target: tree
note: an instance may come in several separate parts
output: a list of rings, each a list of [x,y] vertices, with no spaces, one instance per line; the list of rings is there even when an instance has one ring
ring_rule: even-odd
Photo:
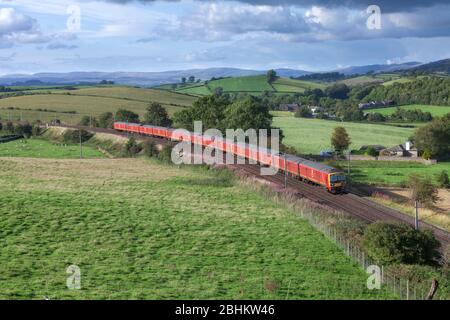
[[[312,113],[310,109],[308,107],[304,106],[300,106],[298,110],[294,113],[295,117],[307,118],[311,118],[312,117]]]
[[[348,94],[351,90],[343,83],[337,83],[326,88],[325,92],[330,98],[337,99],[346,99],[348,98]]]
[[[277,76],[276,71],[272,69],[268,71],[266,75],[267,79],[267,82],[270,83],[274,82],[276,80]]]
[[[450,113],[440,118],[436,118],[428,124],[417,129],[414,134],[413,139],[415,145],[419,150],[424,151],[428,151],[431,157],[439,157],[446,158],[450,157]]]
[[[181,79],[183,84],[187,83],[186,82],[186,77],[182,77]]]
[[[436,187],[429,178],[420,176],[416,174],[413,174],[409,176],[407,183],[408,187],[410,188],[412,200],[420,202],[420,203],[428,205],[436,203],[438,199],[438,191]]]
[[[104,128],[112,128],[113,126],[114,118],[113,120],[114,116],[111,112],[105,112],[99,116],[98,123],[99,127]]]
[[[438,175],[438,177],[437,179],[440,187],[445,188],[450,188],[450,181],[449,176],[446,170],[442,170]]]
[[[188,81],[191,83],[195,82],[195,76],[189,76]]]
[[[119,121],[133,123],[138,123],[140,122],[139,117],[139,115],[131,111],[123,109],[119,109],[116,113],[115,118],[116,121]]]
[[[25,138],[29,138],[32,134],[32,126],[27,122],[25,123],[20,123],[15,126],[14,131],[15,134],[24,136]]]
[[[372,112],[368,114],[367,119],[370,122],[382,122],[386,121],[386,120],[385,116],[380,113],[376,112]]]
[[[79,123],[80,126],[90,126],[91,120],[92,119],[88,116],[87,115],[83,116]]]
[[[135,138],[132,135],[128,140],[125,146],[125,150],[127,155],[133,157],[138,153],[139,153],[140,149],[137,143]]]
[[[147,111],[144,117],[144,123],[157,126],[162,126],[167,127],[171,126],[172,122],[168,115],[168,114],[165,108],[160,104],[156,102],[152,102],[147,108]]]
[[[7,131],[10,133],[14,133],[14,126],[12,122],[10,121],[9,120],[6,124],[5,129]]]
[[[249,129],[266,129],[270,130],[272,122],[272,116],[269,112],[267,105],[263,104],[260,99],[252,96],[246,96],[244,99],[236,101],[227,107],[224,113],[225,115],[223,127],[230,129],[241,129],[245,131]]]
[[[194,102],[192,107],[175,113],[173,119],[176,127],[185,129],[190,131],[194,131],[194,121],[202,121],[204,130],[212,128],[222,130],[223,126],[224,112],[225,108],[229,105],[230,101],[226,95],[219,96],[217,95],[211,95],[200,98]]]
[[[332,135],[331,139],[331,143],[334,148],[338,153],[342,153],[343,151],[348,149],[351,143],[351,140],[345,128],[343,127],[336,127],[333,132]]]
[[[153,157],[158,155],[158,150],[155,143],[153,141],[147,140],[143,142],[143,150],[144,154],[148,157]]]
[[[431,231],[427,230],[423,231],[415,230],[409,225],[402,223],[395,223],[378,221],[368,226],[365,231],[363,237],[363,245],[369,256],[371,258],[377,262],[385,265],[402,263],[409,264],[435,264],[440,255],[438,251],[440,244],[435,238]]]

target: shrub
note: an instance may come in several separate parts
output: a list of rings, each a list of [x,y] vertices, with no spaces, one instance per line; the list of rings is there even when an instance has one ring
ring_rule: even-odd
[[[9,132],[9,133],[13,133],[14,131],[14,127],[12,122],[8,121],[6,124],[5,130]]]
[[[63,142],[66,143],[75,144],[80,143],[80,134],[81,136],[81,142],[83,143],[89,140],[89,139],[94,135],[89,132],[85,130],[81,129],[82,130],[70,130],[66,131],[63,135]]]
[[[422,158],[427,160],[431,158],[432,156],[431,152],[429,150],[425,150],[422,155]]]
[[[139,153],[141,149],[140,148],[137,143],[135,138],[132,136],[131,136],[125,146],[125,151],[127,155],[133,157],[138,153]]]
[[[450,180],[448,174],[446,170],[442,170],[438,175],[438,177],[437,179],[440,187],[445,188],[450,188]]]
[[[369,147],[368,149],[367,147],[366,153],[365,151],[366,155],[374,157],[377,157],[379,154],[380,153],[373,148],[374,147]]]
[[[414,230],[411,226],[401,223],[375,222],[367,227],[364,233],[363,240],[363,245],[369,256],[377,262],[386,265],[398,263],[413,264],[435,264],[439,256],[438,250],[440,243],[434,237],[434,235],[428,230],[424,231]]]
[[[153,141],[145,140],[142,145],[143,147],[144,155],[148,157],[153,157],[158,155],[158,151],[156,145]]]
[[[22,135],[26,138],[29,138],[32,134],[32,126],[28,123],[18,123],[14,128],[14,133],[18,135]]]
[[[171,155],[172,153],[172,146],[168,145],[165,145],[159,153],[158,155],[158,159],[162,161],[167,163],[171,163],[172,161]]]

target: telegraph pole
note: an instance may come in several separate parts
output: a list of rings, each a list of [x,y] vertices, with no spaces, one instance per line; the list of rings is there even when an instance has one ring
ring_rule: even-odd
[[[81,128],[79,131],[79,135],[80,151],[80,159],[83,159],[83,154],[82,143]]]
[[[418,200],[415,200],[415,229],[418,230],[419,230],[419,212],[418,207],[419,209],[419,204]]]
[[[286,168],[287,170],[286,154],[285,152],[284,155],[284,187],[286,190],[287,186],[287,172]]]

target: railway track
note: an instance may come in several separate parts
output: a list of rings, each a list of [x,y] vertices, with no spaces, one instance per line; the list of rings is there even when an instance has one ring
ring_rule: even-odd
[[[287,186],[295,189],[298,195],[331,208],[348,214],[368,222],[383,221],[398,221],[414,225],[414,218],[400,212],[377,203],[370,200],[351,193],[336,195],[331,194],[326,190],[317,186],[309,184],[289,176],[287,178]],[[280,172],[273,176],[260,176],[260,169],[258,165],[252,165],[247,164],[243,165],[234,165],[237,167],[251,174],[281,186],[283,186],[285,177],[283,173]],[[450,233],[440,228],[425,222],[420,222],[420,228],[431,230],[444,248],[450,244]]]
[[[414,225],[414,218],[398,211],[387,207],[352,193],[333,195],[326,190],[317,186],[309,184],[289,176],[287,178],[287,186],[295,190],[296,194],[300,197],[306,198],[335,210],[340,211],[367,222],[384,221],[394,221],[406,223],[410,225]],[[234,164],[233,166],[267,181],[274,183],[280,186],[284,186],[285,177],[284,173],[279,172],[275,175],[271,176],[262,176],[260,173],[260,166],[251,164]],[[431,230],[444,249],[450,245],[450,232],[425,222],[420,222],[420,228]],[[112,134],[125,137],[130,136],[126,133],[119,132],[113,129],[95,128],[78,126],[60,125],[63,127],[77,129],[84,129],[88,131]],[[164,145],[169,142],[165,139],[147,136],[144,138]]]

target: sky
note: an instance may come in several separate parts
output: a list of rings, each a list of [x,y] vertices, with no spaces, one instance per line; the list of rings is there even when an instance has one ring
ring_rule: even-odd
[[[450,58],[450,1],[440,0],[417,1],[413,0],[347,0],[343,1],[321,0],[238,0],[95,0],[0,0],[0,75],[22,73],[87,71],[119,71],[142,72],[218,67],[232,67],[248,69],[266,70],[274,68],[289,68],[313,71],[326,71],[356,65],[401,63],[413,61],[426,62]]]

